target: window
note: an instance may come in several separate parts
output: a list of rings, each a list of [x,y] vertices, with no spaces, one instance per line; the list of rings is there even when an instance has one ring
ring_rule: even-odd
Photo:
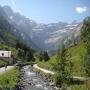
[[[2,53],[2,56],[4,56],[4,53]]]

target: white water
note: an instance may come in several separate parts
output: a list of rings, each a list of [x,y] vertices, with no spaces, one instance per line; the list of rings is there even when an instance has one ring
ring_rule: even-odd
[[[24,90],[52,90],[52,89],[49,85],[49,83],[44,81],[45,80],[41,80],[43,79],[37,76],[39,75],[36,75],[36,73],[32,71],[31,67],[30,66],[26,66],[22,68],[23,72],[24,72],[24,76],[26,85],[25,87],[26,89]]]

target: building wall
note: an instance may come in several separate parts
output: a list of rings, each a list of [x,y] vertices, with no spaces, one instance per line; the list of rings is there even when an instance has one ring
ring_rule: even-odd
[[[11,57],[11,51],[6,51],[0,50],[0,57],[5,57],[6,58]]]
[[[11,51],[8,51],[0,50],[0,59],[4,60],[8,62],[8,64],[12,64],[13,60],[11,56]]]

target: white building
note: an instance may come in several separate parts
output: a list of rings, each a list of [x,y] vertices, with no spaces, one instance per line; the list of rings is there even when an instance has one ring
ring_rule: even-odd
[[[11,51],[0,50],[0,58],[3,60],[8,61],[9,64],[11,64],[13,60],[11,56]]]
[[[8,51],[0,50],[0,58],[10,58],[11,56],[11,51]]]

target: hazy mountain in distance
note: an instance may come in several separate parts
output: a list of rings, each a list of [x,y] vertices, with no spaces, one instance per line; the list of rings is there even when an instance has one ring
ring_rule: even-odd
[[[21,35],[24,40],[25,37],[28,43],[31,42],[33,43],[38,47],[42,49],[47,50],[51,53],[57,50],[60,45],[61,45],[63,41],[63,39],[66,44],[68,40],[72,40],[72,36],[73,38],[77,38],[78,36],[78,39],[80,35],[80,31],[82,24],[83,23],[77,22],[75,21],[70,24],[66,22],[51,23],[47,24],[42,24],[35,22],[35,21],[28,18],[27,18],[19,13],[15,13],[9,6],[4,6],[3,8],[4,10],[8,16],[8,20],[10,23],[10,24],[14,25],[15,29],[16,27],[18,31],[21,32]]]
[[[16,40],[16,38],[13,32],[12,33],[12,28],[13,28],[9,23],[7,19],[8,19],[7,16],[2,7],[0,7],[0,44],[4,44],[12,46],[15,46],[17,38]]]
[[[18,39],[29,45],[33,48],[38,48],[34,43],[34,41],[33,43],[31,39],[28,34],[29,32],[30,34],[31,26],[28,25],[30,24],[28,19],[23,16],[22,16],[18,13],[14,13],[12,9],[8,6],[4,6],[3,8],[8,17],[8,21],[14,28],[14,30],[13,30],[16,36],[20,36],[19,37]],[[32,26],[33,26],[33,25],[32,24]],[[29,29],[28,30],[28,28],[29,28]]]

